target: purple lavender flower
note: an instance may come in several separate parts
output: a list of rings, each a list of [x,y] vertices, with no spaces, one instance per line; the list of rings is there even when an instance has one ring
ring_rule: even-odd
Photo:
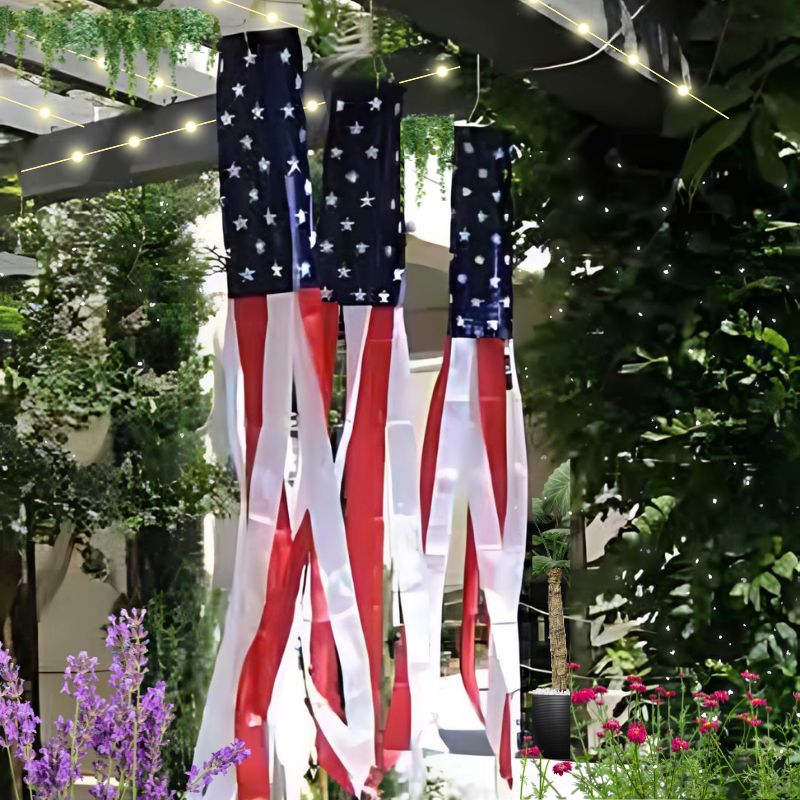
[[[108,699],[102,698],[97,690],[96,659],[83,652],[68,658],[61,691],[75,701],[73,718],[57,718],[54,735],[36,754],[33,745],[39,721],[34,715],[30,704],[22,701],[23,688],[18,669],[8,652],[0,647],[0,747],[7,747],[24,765],[26,783],[34,800],[61,800],[69,795],[72,787],[81,774],[81,764],[91,752],[95,783],[88,792],[96,800],[119,800],[119,785],[135,786],[139,800],[175,800],[175,792],[169,789],[168,775],[164,775],[162,753],[174,715],[173,706],[166,701],[167,687],[162,681],[146,689],[142,689],[147,670],[147,632],[143,625],[145,612],[134,610],[110,617],[105,645],[113,651],[109,682],[112,691]],[[250,753],[239,740],[217,752],[199,768],[193,767],[188,774],[187,793],[203,792],[216,777],[243,761]]]
[[[193,794],[201,793],[211,784],[215,777],[226,773],[232,767],[241,763],[250,755],[250,751],[241,740],[236,739],[233,744],[213,753],[210,759],[205,762],[200,768],[195,765],[188,771],[187,794]]]

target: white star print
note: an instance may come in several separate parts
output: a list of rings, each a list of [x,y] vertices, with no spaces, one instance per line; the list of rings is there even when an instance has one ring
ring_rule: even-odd
[[[305,128],[301,128],[298,134],[298,138],[300,143],[305,143],[307,137],[307,133]]]
[[[254,270],[249,268],[245,268],[245,270],[239,274],[242,279],[246,281],[254,281]]]
[[[307,277],[310,275],[311,267],[310,262],[305,261],[300,264],[300,271],[301,277]]]
[[[499,288],[500,283],[500,279],[499,276],[494,276],[490,278],[489,282],[492,288],[495,289]]]
[[[341,221],[341,226],[343,231],[352,231],[354,225],[354,221],[352,221],[349,217]]]
[[[230,126],[235,118],[236,115],[231,114],[226,111],[221,115],[220,120],[224,126]]]
[[[469,196],[472,194],[472,190],[470,188],[466,187],[462,187],[462,195],[465,197]]]
[[[263,120],[263,113],[264,109],[257,103],[251,110],[254,119]]]
[[[243,148],[248,151],[252,150],[253,139],[249,135],[245,135],[241,140],[240,138],[240,142]]]
[[[502,148],[498,148],[494,153],[494,156],[496,160],[501,160],[504,156],[504,152]]]
[[[346,278],[350,277],[350,268],[343,266],[338,269],[338,276],[341,280],[341,278]]]
[[[368,159],[377,159],[379,153],[379,149],[374,146],[370,146],[365,152]]]
[[[247,229],[248,221],[240,215],[237,219],[233,221],[237,231],[245,230]]]
[[[362,302],[366,299],[366,294],[360,287],[357,292],[352,293],[354,297],[357,302]]]
[[[381,303],[388,303],[389,299],[389,293],[385,291],[383,291],[378,294]]]
[[[456,319],[456,323],[458,327],[464,327],[465,325],[465,321],[463,317],[459,315]]]
[[[259,193],[257,189],[253,188],[255,189],[250,190],[249,195],[249,199],[250,203],[258,201],[259,197]]]
[[[299,91],[300,90],[302,89],[302,79],[299,73],[296,77],[295,85],[295,89]]]
[[[336,207],[338,202],[338,196],[332,192],[325,196],[326,206],[331,207]]]
[[[303,209],[299,209],[295,214],[298,224],[301,225],[305,223],[306,219],[306,214]]]
[[[463,285],[467,283],[467,278],[466,274],[462,273],[459,273],[457,277],[458,282]]]
[[[370,102],[369,100],[369,105],[372,110],[376,111],[380,109],[382,104],[382,100],[376,96]]]
[[[492,243],[496,245],[500,245],[502,240],[500,234],[496,232],[492,234],[491,239]]]
[[[391,258],[393,254],[393,248],[391,245],[387,245],[384,249],[385,256],[388,258]]]
[[[359,135],[363,131],[363,127],[357,120],[353,125],[349,126],[350,131],[352,135]]]
[[[360,198],[361,202],[361,208],[368,207],[372,207],[372,202],[376,199],[373,195],[372,198],[367,192],[364,197]]]
[[[275,223],[277,215],[271,212],[272,211],[268,208],[264,216],[267,226],[271,226],[277,224]]]
[[[267,172],[269,175],[271,162],[263,157],[258,161],[259,170],[262,172]]]
[[[510,308],[511,302],[510,297],[507,296],[503,298],[502,303],[504,308]]]
[[[339,160],[344,152],[339,148],[333,147],[335,148],[331,148],[330,153],[331,158]]]
[[[333,252],[334,247],[332,242],[328,240],[323,240],[319,245],[320,253],[327,254]]]
[[[274,277],[281,277],[283,268],[283,267],[278,264],[276,260],[271,267]]]
[[[498,321],[494,320],[488,320],[487,323],[488,328],[491,330],[497,331],[499,326],[499,325]]]
[[[484,179],[488,178],[488,170],[485,168],[480,168],[478,171],[478,177],[482,179]]]
[[[470,142],[465,142],[463,148],[465,153],[469,154],[473,154],[474,152],[474,147],[472,143]]]
[[[482,305],[484,301],[480,298],[473,298],[472,297],[471,302],[472,307],[474,307],[478,308]]]
[[[333,290],[326,287],[321,287],[321,296],[323,300],[330,300],[333,295]]]
[[[467,228],[465,228],[459,232],[459,240],[462,242],[469,242],[471,234]]]
[[[244,92],[245,86],[239,83],[238,83],[232,87],[235,97],[242,97]]]
[[[337,113],[343,111],[345,107],[345,103],[341,100],[337,100],[336,109]]]
[[[288,102],[281,110],[283,111],[285,120],[289,118],[289,117],[294,118],[294,106]]]
[[[345,176],[346,180],[352,183],[356,183],[359,177],[358,173],[354,170],[350,170]]]
[[[492,196],[496,203],[499,203],[501,199],[501,193],[500,191],[496,191],[492,193]]]
[[[313,188],[310,180],[308,179],[307,178],[304,184],[304,191],[307,196],[311,196]]]
[[[480,223],[483,223],[488,217],[483,211],[479,211],[477,216]]]
[[[255,244],[255,249],[259,255],[264,253],[266,245],[263,240],[259,239]]]
[[[256,54],[252,53],[253,52],[249,52],[244,58],[245,63],[247,68],[248,67],[256,63],[257,58]]]
[[[299,161],[296,156],[292,156],[287,162],[289,169],[287,176],[292,174],[294,171],[300,172],[299,165]]]
[[[289,63],[291,57],[291,53],[287,47],[280,53],[280,56],[282,63],[287,64]]]
[[[229,179],[230,178],[239,178],[241,171],[242,167],[233,162],[227,169]]]
[[[394,276],[393,280],[395,281],[399,281],[401,280],[405,270],[403,269],[395,269],[394,272]]]
[[[479,265],[483,265],[485,263],[485,259],[484,256],[480,255],[476,255],[474,259],[474,262]]]
[[[358,254],[362,254],[366,253],[366,252],[369,247],[369,245],[365,243],[361,242],[360,242],[356,244],[356,250]]]

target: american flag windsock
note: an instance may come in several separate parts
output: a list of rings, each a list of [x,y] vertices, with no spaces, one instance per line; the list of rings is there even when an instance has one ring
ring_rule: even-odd
[[[373,763],[375,722],[366,644],[361,628],[327,426],[337,334],[338,306],[322,302],[313,259],[312,207],[302,99],[302,51],[296,29],[231,34],[221,39],[217,96],[221,199],[228,264],[229,310],[224,355],[232,449],[240,480],[242,503],[233,584],[224,630],[193,762],[198,765],[235,737],[244,740],[252,755],[235,770],[214,782],[205,796],[211,800],[268,800],[275,775],[276,729],[273,701],[298,668],[296,645],[303,575],[312,564],[319,577],[318,589],[328,613],[331,647],[352,667],[341,684],[345,713],[314,692],[309,700],[315,723],[336,752],[352,786],[360,793]],[[293,390],[297,414],[298,470],[293,484],[285,479]]]
[[[401,299],[404,282],[405,233],[402,206],[402,161],[399,147],[403,89],[394,83],[365,80],[339,84],[331,100],[331,117],[324,160],[323,200],[317,249],[323,298],[343,305],[347,352],[347,405],[342,438],[336,458],[336,474],[344,490],[347,539],[360,616],[366,639],[375,717],[374,766],[369,786],[375,789],[386,771],[394,765],[401,751],[413,750],[417,775],[423,769],[418,737],[423,725],[428,658],[427,597],[419,520],[416,443],[412,422],[412,401],[409,395],[410,363]],[[336,754],[318,746],[321,765],[337,776]],[[392,609],[384,609],[385,580],[392,580]],[[387,651],[393,655],[393,674],[384,674]],[[345,677],[353,665],[343,661],[340,666]]]
[[[420,484],[423,538],[429,579],[432,680],[438,680],[443,593],[456,494],[466,496],[468,503],[467,537],[460,651],[462,680],[475,712],[484,723],[488,740],[498,762],[499,777],[511,787],[513,753],[519,721],[520,674],[517,611],[524,562],[527,513],[527,465],[521,401],[514,363],[512,333],[512,212],[510,195],[511,163],[508,138],[495,128],[456,127],[452,202],[449,335],[446,341],[443,364],[432,397],[422,454]],[[483,700],[475,673],[475,634],[480,589],[483,593],[489,625],[488,692]]]

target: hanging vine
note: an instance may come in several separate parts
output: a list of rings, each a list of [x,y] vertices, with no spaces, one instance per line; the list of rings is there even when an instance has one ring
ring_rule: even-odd
[[[79,12],[68,14],[49,12],[36,8],[21,10],[0,6],[0,50],[10,52],[9,47],[13,47],[18,69],[23,70],[26,47],[32,45],[39,47],[43,55],[42,71],[44,89],[52,88],[51,74],[54,64],[64,61],[64,53],[71,51],[88,58],[102,58],[107,73],[109,90],[114,95],[119,77],[124,70],[128,75],[127,92],[132,100],[135,96],[136,78],[134,74],[137,56],[144,55],[147,63],[147,77],[150,87],[154,85],[162,51],[167,54],[173,85],[176,81],[176,67],[186,61],[188,53],[212,44],[219,36],[219,20],[214,16],[194,8],[180,9],[142,9],[132,12],[114,10],[104,13]],[[214,58],[214,50],[209,50],[209,63]]]
[[[427,174],[429,155],[435,155],[437,163],[437,174],[442,197],[446,194],[446,176],[453,157],[454,131],[454,122],[451,116],[410,115],[403,118],[401,128],[401,145],[404,159],[413,159],[416,173],[415,190],[416,201],[419,203],[424,193]]]

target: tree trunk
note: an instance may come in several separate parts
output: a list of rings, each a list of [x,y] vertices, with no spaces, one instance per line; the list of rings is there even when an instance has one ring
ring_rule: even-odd
[[[552,681],[552,688],[557,691],[566,691],[569,685],[567,667],[567,646],[562,596],[561,592],[562,572],[561,568],[553,568],[547,571],[548,589],[549,633],[551,659]]]

